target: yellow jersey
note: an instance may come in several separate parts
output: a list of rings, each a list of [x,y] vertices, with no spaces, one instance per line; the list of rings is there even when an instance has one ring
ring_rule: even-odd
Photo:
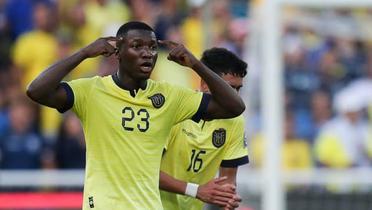
[[[62,87],[66,90],[69,104],[65,106],[67,110],[70,106],[80,119],[83,127],[86,143],[86,168],[83,203],[83,210],[94,209],[98,210],[117,209],[123,209],[156,210],[163,209],[159,193],[159,174],[161,157],[163,149],[172,126],[177,123],[191,118],[199,122],[202,112],[206,110],[208,96],[199,92],[161,82],[156,82],[148,79],[145,90],[139,89],[134,96],[130,92],[119,87],[115,81],[115,76],[96,77],[74,80],[67,83],[62,83]]]
[[[244,138],[244,120],[243,116],[239,116],[231,119],[224,119],[209,121],[201,121],[198,123],[188,120],[180,123],[173,127],[167,142],[166,147],[161,162],[161,171],[166,173],[177,179],[198,184],[204,184],[214,178],[220,167],[237,167],[240,165],[248,163],[247,145]],[[201,210],[204,203],[192,197],[161,191],[161,198],[165,210]]]

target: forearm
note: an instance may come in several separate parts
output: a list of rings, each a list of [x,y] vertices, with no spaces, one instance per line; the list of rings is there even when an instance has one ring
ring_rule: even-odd
[[[225,82],[220,76],[216,74],[201,62],[199,60],[193,67],[194,71],[206,82],[214,100],[222,107],[226,110],[228,110],[232,115],[236,116],[240,114],[244,111],[245,107],[244,102],[234,89],[230,87],[230,85]]]
[[[235,186],[236,186],[236,177],[238,168],[237,167],[231,168],[220,167],[219,174],[220,177],[226,177],[226,180],[223,182],[226,184],[231,184]]]
[[[160,177],[159,188],[162,190],[175,193],[184,195],[187,184],[186,182],[179,180],[178,180],[167,174],[161,171],[160,173]]]
[[[27,90],[27,95],[34,100],[40,103],[43,103],[43,99],[54,92],[58,87],[63,78],[69,73],[86,58],[86,57],[83,51],[79,51],[74,54],[56,63],[49,67],[40,74],[37,78],[32,81]]]

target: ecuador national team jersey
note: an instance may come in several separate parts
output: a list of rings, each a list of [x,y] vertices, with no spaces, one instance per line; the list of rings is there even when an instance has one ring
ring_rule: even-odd
[[[242,115],[235,118],[209,121],[202,121],[198,123],[188,120],[178,124],[173,127],[167,143],[166,150],[162,158],[161,167],[161,171],[166,173],[177,179],[198,184],[204,184],[214,178],[220,167],[237,167],[240,165],[248,163],[248,154],[244,137],[244,119]],[[194,198],[182,195],[161,191],[161,198],[165,210],[200,210],[204,207],[202,202]]]
[[[119,87],[114,80],[114,76],[97,77],[81,79],[62,84],[67,92],[68,98],[72,100],[71,105],[73,110],[81,120],[84,131],[86,143],[86,168],[83,205],[83,210],[114,210],[119,209],[158,210],[163,209],[159,193],[159,171],[162,152],[168,135],[173,125],[186,119],[200,120],[200,114],[207,106],[207,98],[202,93],[161,82],[148,80],[145,90],[140,89],[134,97],[127,91]]]

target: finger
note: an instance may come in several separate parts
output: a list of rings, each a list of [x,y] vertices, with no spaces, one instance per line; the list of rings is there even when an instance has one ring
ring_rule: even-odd
[[[237,202],[230,200],[229,202],[228,200],[229,205],[233,207],[234,208],[240,207],[239,206],[239,202]]]
[[[108,57],[115,53],[116,52],[116,48],[110,45],[111,44],[106,44],[105,48],[104,53],[102,53],[103,56]]]
[[[124,38],[122,37],[115,37],[112,36],[108,37],[104,37],[103,39],[107,42],[112,46],[115,48],[117,47],[117,42],[122,40]]]
[[[229,184],[225,184],[221,186],[224,187],[224,188],[230,190],[228,191],[232,191],[235,192],[236,190],[236,186],[232,184],[231,184],[227,183]]]
[[[215,190],[215,195],[221,197],[229,198],[230,199],[234,199],[235,197],[235,193],[227,192],[219,190],[217,190],[216,192]]]
[[[115,53],[106,52],[102,54],[103,56],[108,57],[109,57],[113,54]]]
[[[219,177],[214,179],[214,183],[219,184],[217,183],[225,182],[223,181],[227,180],[227,176],[222,176],[224,177]]]
[[[160,44],[160,45],[165,47],[171,50],[175,48],[179,45],[178,43],[168,40],[158,40],[158,44]]]
[[[209,203],[212,204],[217,205],[221,207],[226,207],[224,206],[230,205],[226,202],[225,202],[217,200],[214,200]]]
[[[227,205],[224,207],[224,210],[233,210],[237,207],[235,207],[229,204],[225,204]]]
[[[122,37],[108,36],[110,37],[103,37],[103,39],[105,39],[107,41],[117,41],[122,40]]]
[[[219,185],[216,185],[215,188],[217,191],[222,192],[231,193],[229,194],[235,195],[236,193],[236,191],[229,186],[221,185],[223,186]]]
[[[242,199],[239,195],[235,195],[234,198],[235,201],[240,202],[242,201]]]

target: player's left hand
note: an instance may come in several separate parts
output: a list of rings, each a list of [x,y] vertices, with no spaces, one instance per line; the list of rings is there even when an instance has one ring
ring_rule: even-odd
[[[188,50],[186,48],[183,44],[178,43],[168,40],[159,40],[158,43],[164,46],[171,51],[169,53],[167,59],[175,62],[181,65],[193,68],[196,63],[200,61]]]
[[[226,177],[220,177],[214,179],[203,185],[200,185],[198,189],[197,196],[198,199],[204,202],[220,206],[227,210],[233,209],[239,206],[240,198],[240,197],[236,195],[235,186],[231,184],[223,184],[223,182],[228,178]]]

